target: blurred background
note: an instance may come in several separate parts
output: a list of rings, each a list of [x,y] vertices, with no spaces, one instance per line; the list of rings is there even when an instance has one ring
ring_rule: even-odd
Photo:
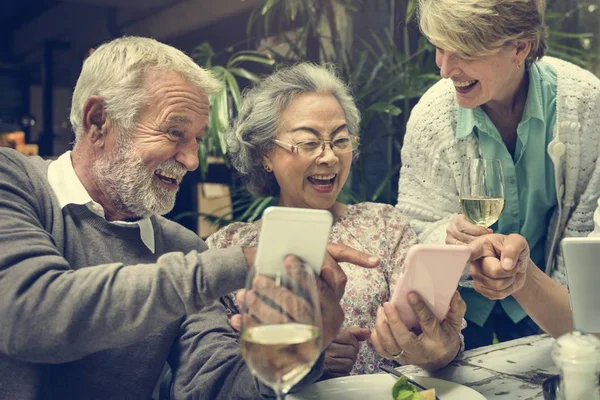
[[[199,149],[201,166],[196,172],[188,174],[182,184],[175,209],[167,216],[206,237],[219,227],[235,220],[250,220],[259,218],[263,209],[277,200],[272,198],[252,198],[229,166],[222,137],[229,120],[235,116],[243,89],[278,66],[303,60],[335,64],[352,87],[363,116],[361,131],[361,153],[342,196],[345,202],[374,201],[395,204],[404,130],[411,109],[421,96],[440,77],[434,62],[435,50],[420,34],[413,18],[415,0],[38,0],[1,0],[0,8],[0,145],[12,147],[27,154],[53,158],[70,149],[73,135],[68,118],[72,91],[84,60],[102,42],[124,35],[147,36],[179,48],[215,74],[224,84],[223,91],[213,96],[210,129]],[[573,62],[600,76],[600,0],[548,0],[546,20],[551,29],[548,54]]]

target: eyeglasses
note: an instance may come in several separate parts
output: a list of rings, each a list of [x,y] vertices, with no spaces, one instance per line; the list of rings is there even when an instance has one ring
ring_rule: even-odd
[[[333,152],[337,155],[352,152],[358,148],[359,140],[358,136],[347,136],[334,139],[335,140],[317,140],[305,141],[294,144],[285,142],[275,139],[274,142],[281,147],[293,153],[306,157],[316,157],[322,154],[325,150],[326,143],[328,144]]]

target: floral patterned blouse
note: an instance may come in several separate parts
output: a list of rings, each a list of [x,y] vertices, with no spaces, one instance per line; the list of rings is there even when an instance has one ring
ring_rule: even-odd
[[[361,203],[347,206],[343,216],[334,223],[330,235],[330,242],[341,243],[366,253],[379,256],[381,261],[380,267],[373,269],[366,269],[347,263],[340,264],[348,279],[344,296],[340,302],[345,314],[344,328],[358,326],[373,329],[375,324],[377,308],[390,299],[395,281],[402,268],[407,251],[412,245],[417,243],[416,237],[408,223],[392,205],[373,203]],[[252,247],[257,245],[260,228],[260,222],[251,223],[233,223],[217,232],[207,239],[207,243],[210,248],[223,248],[233,246]],[[383,363],[392,366],[399,365],[393,361],[384,359],[378,355],[372,346],[365,341],[360,344],[359,353],[351,374],[366,374],[377,372],[379,364]],[[238,312],[233,308],[232,313]]]

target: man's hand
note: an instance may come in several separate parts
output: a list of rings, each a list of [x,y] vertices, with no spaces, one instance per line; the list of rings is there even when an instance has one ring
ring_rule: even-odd
[[[444,243],[452,245],[468,244],[476,238],[493,232],[491,229],[473,224],[472,222],[468,220],[464,214],[459,214],[454,216],[450,224],[446,230],[447,235]]]
[[[460,339],[459,334],[461,329],[462,321],[466,311],[466,305],[457,291],[452,298],[447,316],[440,324],[433,313],[417,293],[410,293],[408,297],[409,302],[418,319],[422,331],[416,334],[407,328],[394,305],[388,302],[378,309],[375,327],[371,335],[371,340],[375,349],[382,357],[395,360],[403,364],[413,364],[430,371],[438,369],[443,367],[453,360],[460,350]]]
[[[523,287],[528,269],[533,263],[530,258],[530,250],[525,238],[518,234],[502,235],[497,233],[480,237],[470,243],[471,255],[471,262],[470,273],[474,282],[474,289],[484,296],[492,300],[503,299],[511,295]]]
[[[340,305],[340,301],[344,293],[347,279],[345,274],[339,265],[342,261],[366,268],[373,268],[379,265],[379,258],[359,251],[344,245],[331,243],[327,246],[327,250],[320,274],[316,279],[322,319],[322,348],[325,349],[337,335],[344,319],[344,313]],[[268,295],[265,290],[274,290],[273,285],[261,279],[262,298],[268,297],[272,299],[281,298],[278,302],[292,301],[292,293],[286,293],[282,296],[280,292],[288,289],[278,288],[279,293]],[[281,313],[274,308],[265,307],[264,315],[254,315],[262,321],[281,320]],[[240,305],[244,301],[262,301],[260,297],[246,291],[239,291],[235,298]],[[254,262],[255,249],[247,248],[243,251],[250,266]],[[299,260],[295,257],[289,256],[284,260],[284,264],[287,269]],[[240,325],[240,319],[232,320],[232,325]],[[306,311],[308,307],[299,309]]]
[[[332,342],[328,346],[325,351],[325,358],[324,373],[327,378],[331,378],[345,376],[349,375],[356,361],[359,349],[360,343],[369,338],[371,331],[370,329],[354,326],[347,329],[342,330]]]

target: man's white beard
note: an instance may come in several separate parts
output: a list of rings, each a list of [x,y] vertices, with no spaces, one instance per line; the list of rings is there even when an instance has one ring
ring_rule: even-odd
[[[112,153],[94,162],[92,169],[92,175],[110,198],[110,200],[119,212],[143,218],[153,215],[164,215],[173,209],[177,191],[168,189],[162,185],[154,175],[154,171],[149,172],[140,154],[133,146],[131,139],[127,138],[125,134],[119,134],[115,148]],[[183,166],[175,161],[161,163],[156,169],[160,169],[165,173],[181,178],[187,171]]]

